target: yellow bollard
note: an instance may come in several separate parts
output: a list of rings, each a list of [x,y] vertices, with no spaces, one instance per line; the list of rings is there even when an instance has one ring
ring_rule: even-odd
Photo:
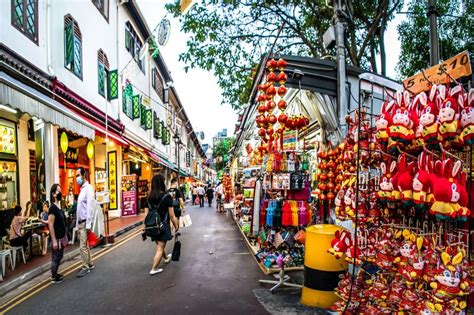
[[[344,259],[344,257],[338,260],[332,255],[326,252],[331,246],[331,242],[334,238],[334,235],[337,230],[342,230],[342,228],[334,225],[326,224],[312,225],[306,229],[305,255],[304,264],[304,285],[302,291],[301,303],[308,306],[323,308],[330,308],[339,298],[335,295],[334,291],[339,281],[339,275],[344,274],[347,269],[347,264]]]

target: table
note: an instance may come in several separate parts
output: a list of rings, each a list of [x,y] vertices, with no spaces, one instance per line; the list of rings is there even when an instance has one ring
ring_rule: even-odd
[[[46,226],[46,224],[38,222],[39,223],[34,223],[21,226],[23,227],[21,228],[25,231],[23,232],[31,231],[30,237],[29,238],[29,242],[30,252],[29,259],[32,259],[33,255],[33,245],[32,247],[33,232],[34,230],[41,227]]]

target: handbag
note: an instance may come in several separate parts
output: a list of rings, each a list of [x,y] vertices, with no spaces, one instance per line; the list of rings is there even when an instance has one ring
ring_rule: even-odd
[[[183,219],[183,227],[188,227],[192,225],[192,221],[190,216],[191,215],[187,214],[182,217]]]
[[[60,248],[64,249],[65,248],[68,246],[69,242],[67,235],[67,233],[63,238],[59,239]]]
[[[92,248],[96,247],[99,243],[99,239],[96,235],[95,233],[90,230],[87,233],[87,240],[90,248]]]
[[[145,232],[147,236],[151,237],[160,235],[165,229],[165,225],[158,212],[158,210],[160,207],[162,202],[167,195],[166,193],[161,199],[157,207],[152,207],[148,200],[147,201],[149,211],[144,221],[145,227]]]
[[[178,236],[175,236],[175,242],[173,247],[172,256],[172,260],[175,261],[179,261],[181,249],[181,243],[178,238]]]

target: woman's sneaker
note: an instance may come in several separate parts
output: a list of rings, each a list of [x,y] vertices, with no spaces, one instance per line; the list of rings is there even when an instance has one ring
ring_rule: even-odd
[[[63,282],[64,280],[63,276],[58,274],[59,275],[55,275],[57,276],[51,278],[51,283],[56,284]]]
[[[153,269],[148,273],[151,275],[153,275],[163,272],[163,269],[159,268],[161,269]]]
[[[168,254],[164,260],[164,261],[166,264],[170,262],[172,257],[172,254]]]

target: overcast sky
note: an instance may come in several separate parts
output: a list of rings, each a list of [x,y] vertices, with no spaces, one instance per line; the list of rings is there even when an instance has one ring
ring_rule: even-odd
[[[188,36],[180,31],[180,26],[178,20],[168,16],[171,23],[171,34],[168,43],[165,47],[160,47],[161,52],[171,73],[177,91],[187,114],[190,119],[195,131],[204,131],[205,135],[204,143],[212,143],[212,138],[216,133],[224,128],[228,128],[228,134],[232,135],[234,130],[237,117],[229,105],[221,105],[222,98],[220,89],[217,84],[217,80],[212,73],[198,69],[193,69],[186,73],[183,71],[184,64],[178,60],[179,54],[186,50],[186,43]],[[385,39],[386,43],[387,63],[387,75],[393,78],[397,77],[395,69],[400,51],[396,27],[405,16],[401,15],[395,18],[388,26]],[[137,0],[143,14],[147,20],[149,26],[152,31],[166,14],[164,6],[170,0]]]

